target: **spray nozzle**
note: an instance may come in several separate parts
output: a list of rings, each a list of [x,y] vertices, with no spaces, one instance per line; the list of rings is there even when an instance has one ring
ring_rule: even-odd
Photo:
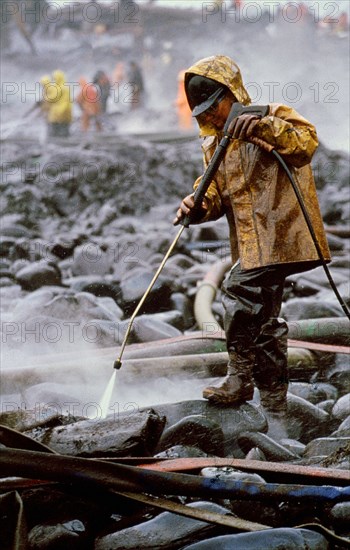
[[[120,359],[117,359],[114,363],[113,368],[117,370],[119,370],[121,368],[122,364],[122,363]]]

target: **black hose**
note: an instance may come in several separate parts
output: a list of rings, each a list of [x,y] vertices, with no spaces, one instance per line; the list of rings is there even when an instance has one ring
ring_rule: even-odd
[[[333,279],[329,270],[321,249],[318,242],[314,229],[307,210],[300,192],[291,172],[288,166],[279,154],[275,150],[271,150],[272,154],[276,157],[278,161],[284,169],[292,185],[294,191],[298,200],[300,207],[302,211],[310,233],[319,257],[326,275],[331,287],[337,298],[341,307],[346,315],[350,322],[350,311],[345,303],[338,290]]]
[[[161,495],[166,494],[204,498],[235,499],[254,499],[264,501],[279,500],[291,502],[306,501],[325,503],[345,502],[350,500],[350,486],[346,487],[290,484],[244,482],[227,479],[211,478],[195,475],[167,472],[159,472],[122,464],[114,464],[100,460],[15,449],[6,448],[0,448],[0,469],[2,477],[15,476],[72,483],[77,483],[86,487],[87,485],[120,491],[149,493],[155,495]]]

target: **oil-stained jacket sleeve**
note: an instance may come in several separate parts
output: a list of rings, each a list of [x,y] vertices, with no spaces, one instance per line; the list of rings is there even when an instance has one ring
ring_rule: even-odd
[[[309,164],[318,145],[318,140],[315,127],[292,108],[281,104],[270,104],[270,114],[262,119],[254,129],[254,135],[273,146],[278,153],[282,155],[287,162],[298,168],[303,166]]]

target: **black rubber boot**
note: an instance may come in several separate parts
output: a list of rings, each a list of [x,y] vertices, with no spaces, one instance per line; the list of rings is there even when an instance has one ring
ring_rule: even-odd
[[[275,381],[268,390],[259,388],[260,398],[260,402],[264,410],[268,423],[268,435],[277,441],[284,438],[288,438],[287,404],[287,392],[288,384],[286,383]]]
[[[226,377],[221,382],[216,385],[210,386],[203,390],[203,397],[213,403],[219,405],[239,405],[253,398],[254,390],[254,386],[252,376],[252,364],[250,360],[241,356],[231,351],[229,355],[229,360]]]
[[[260,402],[262,406],[266,411],[271,413],[286,414],[287,410],[287,394],[288,384],[275,382],[267,389],[259,388],[260,398]]]

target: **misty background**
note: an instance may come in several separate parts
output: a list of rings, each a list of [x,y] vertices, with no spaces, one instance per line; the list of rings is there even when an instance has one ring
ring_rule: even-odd
[[[146,91],[146,105],[149,112],[130,116],[125,100],[125,82],[116,84],[109,102],[109,111],[129,115],[119,120],[118,132],[169,131],[178,128],[174,104],[177,92],[177,76],[179,71],[186,68],[202,57],[217,54],[230,55],[240,66],[244,81],[254,103],[282,102],[291,105],[316,125],[320,140],[331,149],[349,150],[349,33],[334,33],[336,23],[326,26],[327,18],[337,22],[342,11],[349,12],[349,3],[340,0],[332,2],[321,0],[303,3],[309,7],[308,21],[300,20],[299,2],[243,0],[240,13],[232,11],[231,1],[224,1],[219,8],[214,2],[157,0],[151,1],[139,0],[132,9],[130,3],[114,2],[113,15],[117,21],[115,27],[105,32],[97,14],[94,22],[86,21],[77,26],[78,18],[73,11],[69,22],[64,14],[69,2],[55,2],[54,24],[44,20],[35,30],[32,36],[38,55],[31,54],[29,46],[11,22],[9,46],[2,49],[1,66],[2,92],[2,122],[7,129],[14,122],[20,122],[22,133],[29,130],[21,118],[35,101],[40,99],[40,77],[58,68],[66,73],[67,79],[76,91],[79,77],[84,75],[89,81],[98,69],[105,70],[111,78],[117,63],[136,59],[143,69]],[[43,138],[43,121],[38,117],[30,125],[30,135],[37,134]],[[101,2],[106,6],[111,6],[110,2]]]

